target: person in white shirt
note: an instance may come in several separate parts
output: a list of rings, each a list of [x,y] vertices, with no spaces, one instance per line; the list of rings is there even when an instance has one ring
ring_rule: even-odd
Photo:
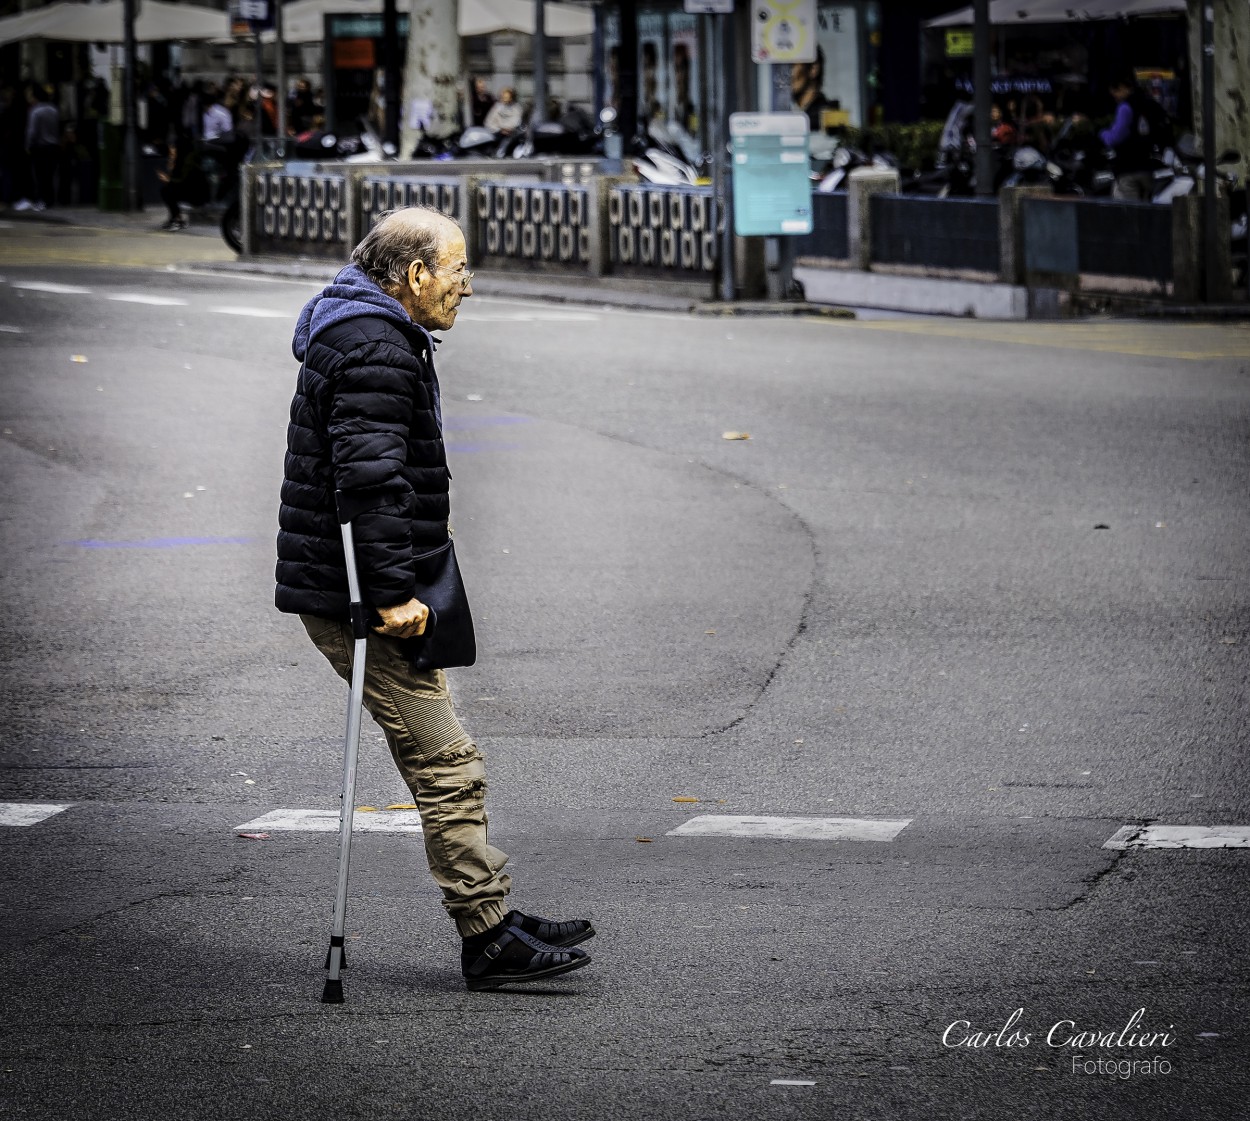
[[[232,114],[221,102],[220,95],[214,86],[204,94],[204,109],[202,115],[202,139],[206,141],[214,140],[232,131],[234,126]]]
[[[505,136],[510,135],[522,126],[523,116],[520,105],[516,103],[516,90],[509,87],[501,91],[500,98],[491,108],[485,118],[483,126]]]

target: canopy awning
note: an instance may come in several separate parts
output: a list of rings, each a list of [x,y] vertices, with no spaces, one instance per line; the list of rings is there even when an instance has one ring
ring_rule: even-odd
[[[66,1],[0,19],[0,43],[36,38],[83,42],[120,43],[124,38],[124,0],[108,0],[102,3],[81,3]],[[137,0],[136,39],[142,42],[219,39],[229,37],[230,27],[226,12],[190,4],[167,3],[162,0]]]
[[[990,0],[990,22],[998,26],[1022,23],[1058,23],[1116,19],[1142,16],[1181,15],[1187,11],[1186,0]],[[970,6],[927,21],[926,27],[944,27],[971,26],[974,21],[974,9]]]
[[[484,35],[506,31],[534,34],[535,8],[533,0],[459,0],[457,30],[461,37]],[[283,7],[283,38],[286,43],[320,42],[324,36],[324,16],[329,15],[381,15],[384,0],[295,0]],[[590,9],[549,0],[544,6],[545,32],[548,37],[590,36],[593,32],[594,18]],[[398,0],[399,15],[407,14],[407,0]],[[262,34],[263,41],[272,42],[276,35],[272,31]]]

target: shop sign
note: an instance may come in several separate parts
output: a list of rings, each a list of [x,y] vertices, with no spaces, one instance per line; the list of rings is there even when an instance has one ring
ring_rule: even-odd
[[[684,11],[689,14],[731,14],[734,10],[734,0],[683,0]]]
[[[816,31],[817,23],[817,0],[752,0],[752,60],[757,63],[814,63],[817,57]]]
[[[958,28],[954,29],[947,29],[945,33],[945,50],[947,58],[960,58],[971,57],[974,53],[974,31],[969,29]]]
[[[735,113],[730,116],[735,232],[740,236],[804,235],[812,233],[812,197],[809,173],[809,124],[805,113]]]

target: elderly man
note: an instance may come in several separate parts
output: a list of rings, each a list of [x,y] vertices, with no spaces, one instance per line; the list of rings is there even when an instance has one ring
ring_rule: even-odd
[[[470,990],[549,978],[589,964],[585,951],[570,948],[595,934],[588,920],[550,921],[503,908],[510,886],[505,853],[488,843],[483,757],[455,715],[442,668],[417,669],[412,640],[424,634],[429,610],[417,595],[413,558],[449,541],[449,486],[432,331],[452,328],[462,300],[473,293],[464,236],[455,222],[434,210],[412,208],[386,213],[352,253],[352,263],[304,307],[296,327],[293,354],[303,363],[292,405],[278,534],[277,608],[298,615],[313,642],[343,679],[350,679],[353,646],[343,549],[336,512],[336,493],[352,514],[362,595],[376,617],[367,644],[364,704],[385,734],[397,766],[420,811],[427,862],[462,939],[461,966]]]

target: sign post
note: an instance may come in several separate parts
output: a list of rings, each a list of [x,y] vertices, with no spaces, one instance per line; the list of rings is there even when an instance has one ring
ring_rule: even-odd
[[[780,296],[787,299],[793,283],[793,237],[812,233],[813,213],[809,164],[809,122],[803,112],[781,113],[734,113],[730,119],[733,169],[734,225],[738,237],[763,236],[776,240]]]
[[[245,23],[254,39],[255,63],[256,71],[255,84],[256,92],[254,125],[257,150],[261,149],[263,106],[263,54],[260,33],[274,26],[272,4],[276,5],[281,0],[233,0],[231,6],[232,24]],[[283,50],[279,39],[278,50]]]
[[[715,108],[711,116],[710,138],[713,155],[713,192],[719,226],[721,231],[720,272],[721,298],[730,303],[735,297],[732,224],[732,184],[726,168],[728,103],[733,84],[729,77],[733,66],[731,29],[735,0],[683,0],[684,11],[689,14],[705,14],[713,17],[713,34],[714,38],[712,66]]]

